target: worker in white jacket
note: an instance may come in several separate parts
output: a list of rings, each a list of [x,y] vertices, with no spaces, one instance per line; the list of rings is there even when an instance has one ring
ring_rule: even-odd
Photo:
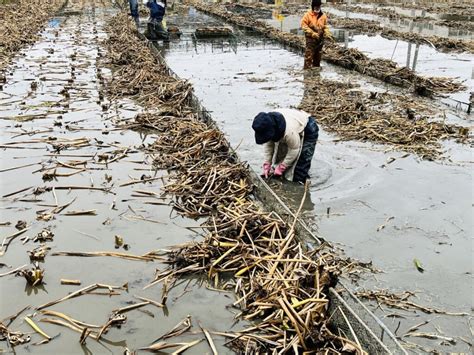
[[[264,148],[264,159],[262,176],[267,178],[273,175],[277,177],[285,176],[285,178],[291,181],[303,183],[309,178],[309,172],[318,136],[319,129],[315,119],[306,112],[293,109],[280,109],[273,112],[260,112],[254,119],[252,127],[255,132],[255,139],[257,144],[263,144]]]

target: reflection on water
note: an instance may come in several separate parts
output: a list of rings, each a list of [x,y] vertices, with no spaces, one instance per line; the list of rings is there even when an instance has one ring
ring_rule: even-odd
[[[415,47],[415,51],[413,57],[413,61],[411,65],[410,67],[410,65],[412,48],[413,44],[412,43],[408,43],[407,59],[406,66],[406,67],[411,69],[414,70],[416,69],[416,65],[418,60],[418,56],[420,45],[421,44],[416,44]]]
[[[434,14],[421,9],[406,9],[402,7],[393,6],[384,8],[391,10],[396,14],[412,17],[411,18],[394,16],[393,17],[361,12],[355,12],[333,7],[328,3],[324,5],[324,9],[329,15],[330,20],[332,15],[343,18],[370,20],[378,23],[382,26],[393,30],[405,32],[414,32],[428,36],[435,35],[443,37],[463,39],[472,39],[474,33],[469,30],[462,29],[436,24],[435,21],[440,20],[459,21],[463,20],[468,21],[472,21],[474,16],[470,15],[465,16],[444,14]],[[299,14],[285,15],[287,9],[294,12],[297,4],[305,5],[309,4],[309,1],[298,1],[268,0],[263,2],[267,4],[274,4],[273,9],[265,8],[249,8],[244,4],[254,4],[263,3],[260,1],[249,0],[247,1],[240,1],[241,4],[232,4],[228,7],[230,11],[255,16],[266,21],[281,30],[296,33],[299,31],[301,17],[304,11],[304,6],[301,6]],[[365,8],[373,10],[383,5],[364,5]],[[423,21],[413,21],[421,18],[426,19]]]
[[[435,35],[448,38],[467,39],[472,38],[472,32],[468,30],[460,30],[446,26],[442,26],[427,22],[416,22],[406,19],[395,19],[381,18],[375,19],[365,17],[373,16],[377,17],[374,15],[365,16],[365,14],[350,14],[346,16],[344,12],[337,10],[342,14],[337,16],[344,18],[373,20],[379,23],[383,27],[402,32],[412,32],[428,36]],[[287,16],[276,13],[271,19],[267,19],[266,22],[283,31],[294,33],[302,33],[300,29],[300,24],[301,16],[297,15],[287,15]],[[329,19],[329,26],[331,27],[331,22]],[[332,31],[337,30],[332,27]]]

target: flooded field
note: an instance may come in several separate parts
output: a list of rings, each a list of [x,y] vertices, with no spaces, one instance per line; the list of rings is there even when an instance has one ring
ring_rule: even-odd
[[[103,42],[107,37],[105,23],[120,10],[108,2],[88,2],[80,7],[72,0],[62,13],[50,20],[36,43],[20,52],[7,69],[0,93],[1,158],[0,171],[0,230],[3,242],[0,251],[0,320],[17,315],[12,327],[33,339],[28,343],[12,348],[2,341],[0,348],[5,353],[76,354],[121,354],[153,344],[189,316],[195,327],[171,340],[189,344],[200,339],[187,353],[196,354],[212,353],[199,327],[210,330],[219,354],[235,353],[225,344],[228,340],[213,333],[235,330],[249,324],[236,316],[239,311],[232,306],[236,294],[226,291],[217,292],[208,277],[182,277],[163,301],[164,284],[148,287],[155,274],[166,270],[165,252],[172,246],[203,238],[196,228],[205,220],[182,217],[173,208],[173,198],[161,192],[170,180],[168,171],[154,168],[153,157],[146,148],[158,138],[155,132],[118,128],[144,109],[132,99],[110,98],[105,85],[115,74],[106,66]],[[444,140],[442,158],[431,162],[384,145],[344,140],[321,127],[311,171],[311,186],[301,214],[317,235],[342,248],[349,257],[371,263],[382,272],[364,277],[352,286],[355,291],[388,289],[393,292],[415,292],[414,302],[441,311],[441,314],[405,311],[367,303],[413,354],[434,349],[440,352],[468,352],[472,350],[472,317],[444,313],[472,313],[472,153],[470,145]],[[309,93],[306,80],[314,74],[331,81],[358,83],[364,92],[384,92],[413,96],[411,92],[324,62],[320,73],[304,72],[302,55],[260,35],[200,12],[193,7],[177,3],[167,11],[166,24],[179,26],[182,37],[155,44],[174,73],[190,81],[196,94],[242,159],[259,173],[264,152],[255,144],[251,124],[257,112],[298,106]],[[390,59],[423,75],[451,77],[463,81],[467,89],[443,98],[417,98],[421,102],[444,114],[446,122],[472,128],[472,115],[465,113],[473,87],[473,54],[440,53],[429,46],[342,31],[336,36],[349,48],[357,48],[371,57]],[[100,329],[113,319],[114,323],[99,341],[78,342],[82,332],[45,319],[66,320],[47,311],[55,311],[86,323],[90,329]],[[301,186],[272,179],[268,184],[295,211],[304,193]],[[234,35],[226,38],[198,39],[194,34],[197,26],[231,26]],[[32,286],[14,271],[32,269],[35,261],[44,272],[44,283]],[[265,20],[284,31],[298,32],[299,18],[289,14],[282,22],[270,18]],[[107,286],[47,307],[40,307],[96,283]],[[442,19],[440,14],[399,8],[399,14]],[[431,28],[425,33],[472,39],[472,33],[442,33],[444,29]],[[417,336],[403,336],[417,324],[420,332],[439,335],[433,339]],[[27,316],[53,340],[39,345],[45,338],[26,321]],[[342,16],[366,16],[333,8],[329,11]],[[135,309],[123,312],[125,323],[115,311],[144,302]],[[389,26],[403,30],[404,26],[390,22]],[[144,30],[146,20],[142,17],[140,31]],[[370,13],[368,19],[383,20]]]
[[[382,27],[403,32],[412,32],[424,35],[435,35],[448,38],[460,39],[464,39],[468,40],[473,38],[474,33],[467,29],[454,29],[447,26],[440,25],[427,22],[418,23],[408,19],[393,19],[371,14],[358,13],[346,11],[339,9],[328,7],[327,11],[330,17],[335,16],[337,18],[358,19],[378,22]],[[298,29],[301,16],[289,14],[291,15],[284,15],[282,19],[268,18],[269,23],[286,31],[294,31]]]
[[[464,53],[443,53],[439,51],[427,44],[423,45],[411,43],[403,40],[387,39],[379,35],[373,35],[359,34],[355,31],[342,29],[333,29],[337,41],[343,43],[346,48],[357,48],[371,58],[380,58],[392,60],[401,66],[405,66],[412,69],[416,72],[427,76],[435,73],[439,76],[448,77],[461,80],[468,87],[463,92],[450,95],[453,105],[466,109],[469,102],[469,98],[474,86],[474,68],[472,64],[474,58],[474,54]],[[272,19],[266,21],[276,28],[289,32],[301,31],[299,27],[300,16],[290,15],[280,21]],[[472,33],[458,38],[474,38]],[[395,26],[400,30],[400,26]]]
[[[0,95],[2,137],[1,180],[1,239],[15,234],[20,230],[25,231],[7,245],[2,245],[0,289],[1,318],[13,315],[25,307],[31,306],[13,323],[16,329],[31,335],[32,343],[15,348],[15,354],[34,353],[50,354],[81,353],[123,353],[125,348],[135,349],[149,345],[189,315],[205,328],[231,330],[236,324],[234,314],[226,309],[233,297],[206,289],[207,280],[185,279],[170,291],[166,305],[160,308],[152,304],[127,313],[127,322],[118,328],[112,327],[101,342],[89,341],[83,345],[78,342],[79,334],[67,328],[38,321],[48,317],[39,313],[34,318],[35,307],[60,298],[89,285],[104,284],[120,287],[112,292],[105,290],[69,300],[46,309],[101,327],[109,320],[112,310],[141,302],[138,296],[161,302],[161,285],[142,290],[152,281],[155,269],[165,268],[159,256],[127,261],[127,255],[139,256],[192,240],[198,235],[191,230],[201,222],[177,216],[169,204],[170,200],[161,196],[160,187],[167,182],[167,172],[153,170],[149,156],[141,148],[152,139],[147,134],[116,129],[115,124],[132,117],[141,109],[131,101],[109,102],[105,96],[103,80],[112,74],[99,63],[104,53],[99,43],[105,39],[104,23],[116,10],[85,8],[81,14],[53,18],[34,47],[23,51],[8,71],[7,80]],[[50,249],[43,261],[39,259],[39,267],[45,271],[44,284],[31,287],[23,277],[7,273],[19,267],[32,267],[27,252],[43,245]],[[47,344],[34,346],[43,339],[23,319],[27,313],[48,336],[59,338]],[[118,253],[117,257],[110,256],[82,257],[53,255],[61,252]],[[80,280],[81,286],[62,285],[61,279]],[[215,339],[220,353],[229,353],[222,339]],[[205,353],[207,346],[203,343],[195,346],[194,351]],[[195,340],[192,333],[181,337],[183,342]],[[38,237],[44,230],[53,240]],[[3,351],[12,352],[2,343]]]
[[[450,161],[433,162],[421,161],[414,156],[407,157],[402,153],[386,151],[383,147],[351,142],[338,142],[337,137],[322,131],[311,170],[312,177],[311,198],[305,205],[305,217],[313,221],[320,234],[329,240],[341,243],[350,255],[372,261],[385,272],[360,286],[418,291],[420,302],[459,312],[469,311],[471,299],[470,291],[472,254],[470,237],[472,230],[470,219],[472,168],[471,154],[468,146],[447,142],[445,146]],[[173,42],[163,51],[167,62],[178,75],[191,80],[198,96],[216,119],[242,158],[250,163],[257,172],[260,168],[261,153],[253,140],[251,125],[254,116],[261,111],[270,111],[278,107],[298,106],[304,95],[302,56],[287,50],[277,44],[235,28],[238,37],[236,41],[222,40],[196,41],[191,36],[197,25],[220,22],[191,8],[182,14],[171,17],[169,21],[182,24],[183,35],[179,42]],[[439,325],[444,332],[469,338],[470,332],[467,317],[458,317],[417,315],[414,319],[405,313],[401,320],[400,333],[423,320],[437,318],[430,326]],[[360,81],[367,90],[388,89],[377,82],[330,65],[324,65],[321,76],[332,79]],[[275,184],[273,188],[295,208],[301,196],[301,189]],[[471,125],[471,117],[461,111],[455,112],[438,102],[453,122],[465,125]],[[421,275],[413,265],[413,259],[422,259],[427,271]],[[466,62],[464,77],[468,79],[472,65],[472,55]],[[450,348],[465,351],[469,347],[461,342]],[[394,329],[398,328],[399,319],[385,321]],[[420,342],[427,346],[434,346],[430,341]],[[437,66],[445,66],[441,59]],[[472,79],[469,86],[472,92]]]

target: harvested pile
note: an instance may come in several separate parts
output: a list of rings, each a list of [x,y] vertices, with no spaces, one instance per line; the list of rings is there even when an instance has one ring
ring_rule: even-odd
[[[127,33],[118,33],[116,34],[121,40],[114,46],[109,46],[108,58],[115,66],[116,72],[108,86],[108,90],[112,100],[118,97],[126,96],[130,96],[137,100],[141,105],[160,107],[161,112],[165,117],[167,114],[181,116],[183,103],[187,100],[192,89],[190,84],[183,80],[178,80],[166,74],[166,69],[164,65],[157,62],[149,50],[145,50],[135,53],[129,50],[130,42],[130,35]],[[139,60],[136,64],[132,60],[135,56],[139,56]]]
[[[360,354],[364,351],[355,343],[331,331],[327,323],[328,289],[336,284],[338,275],[346,266],[350,271],[356,266],[323,248],[312,252],[305,252],[295,237],[294,225],[290,226],[274,214],[261,211],[253,202],[246,200],[236,200],[218,212],[208,227],[210,231],[204,241],[180,247],[169,255],[170,268],[157,273],[151,285],[161,282],[165,284],[172,283],[185,269],[187,274],[206,272],[216,285],[220,285],[232,274],[237,281],[224,283],[228,289],[234,289],[239,299],[233,304],[241,310],[239,316],[248,321],[254,321],[255,325],[241,331],[222,334],[232,339],[229,343],[237,352],[264,353],[292,351],[296,354],[306,350],[339,351],[350,350]]]
[[[134,123],[129,123],[126,127],[149,128],[165,133],[147,148],[157,165],[174,171],[165,190],[176,195],[176,207],[184,215],[193,217],[210,216],[205,227],[210,232],[204,240],[180,246],[167,255],[170,268],[158,272],[149,286],[164,282],[162,299],[166,300],[167,290],[179,276],[206,271],[218,286],[224,275],[234,275],[234,280],[226,283],[233,286],[239,298],[235,305],[242,309],[241,317],[255,321],[255,326],[238,332],[219,334],[232,338],[229,345],[238,351],[265,352],[292,350],[296,353],[315,348],[327,351],[365,353],[358,345],[327,325],[328,288],[335,284],[338,276],[343,270],[349,274],[356,272],[359,263],[338,257],[326,245],[312,252],[305,251],[295,238],[295,221],[290,225],[275,214],[262,211],[253,200],[251,183],[245,166],[237,162],[221,132],[211,125],[199,121],[191,106],[190,90],[167,96],[176,87],[187,88],[186,82],[168,76],[164,66],[150,65],[154,57],[146,45],[135,36],[133,25],[123,13],[111,20],[108,28],[109,38],[106,43],[110,63],[116,74],[110,88],[115,95],[131,95],[146,105],[146,111],[137,116]],[[134,84],[134,77],[147,78],[144,90]],[[158,105],[148,99],[149,92],[155,92],[161,101]],[[130,81],[121,79],[119,73],[126,73]]]
[[[323,79],[319,75],[305,79],[306,91],[299,108],[315,115],[326,130],[337,133],[342,139],[374,142],[393,146],[397,149],[417,154],[422,158],[431,160],[439,157],[441,153],[441,146],[440,142],[444,139],[455,139],[464,143],[468,138],[468,129],[464,127],[428,120],[429,110],[422,104],[405,96],[385,93],[365,93],[359,90],[356,84],[350,83],[345,83]]]
[[[39,31],[45,24],[46,20],[56,12],[67,1],[63,0],[44,1],[40,0],[21,0],[17,1],[4,3],[0,4],[0,74],[9,63],[11,59],[19,50],[25,46],[33,43],[37,40]]]
[[[205,26],[207,27],[200,27],[195,30],[195,36],[198,38],[215,37],[230,36],[234,33],[233,32],[231,28],[219,26],[220,27],[211,27]]]
[[[324,48],[324,58],[327,62],[374,77],[388,83],[412,89],[419,95],[430,96],[437,94],[456,92],[465,88],[461,83],[457,82],[450,78],[430,77],[424,77],[417,74],[411,69],[400,67],[393,61],[382,59],[371,59],[355,48],[347,49],[333,42],[328,42]],[[233,12],[229,11],[224,6],[207,5],[195,0],[190,0],[190,3],[198,9],[204,12],[219,16],[232,23],[243,26],[261,33],[268,37],[279,41],[286,45],[302,50],[305,48],[304,37],[294,34],[280,31],[262,21],[246,16],[237,15]]]

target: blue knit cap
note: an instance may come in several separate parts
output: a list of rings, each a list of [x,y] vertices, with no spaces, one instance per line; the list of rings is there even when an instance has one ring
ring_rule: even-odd
[[[255,140],[257,144],[263,144],[269,141],[274,137],[275,133],[275,126],[274,122],[272,118],[268,113],[264,112],[260,112],[254,119],[252,127],[255,132]]]

